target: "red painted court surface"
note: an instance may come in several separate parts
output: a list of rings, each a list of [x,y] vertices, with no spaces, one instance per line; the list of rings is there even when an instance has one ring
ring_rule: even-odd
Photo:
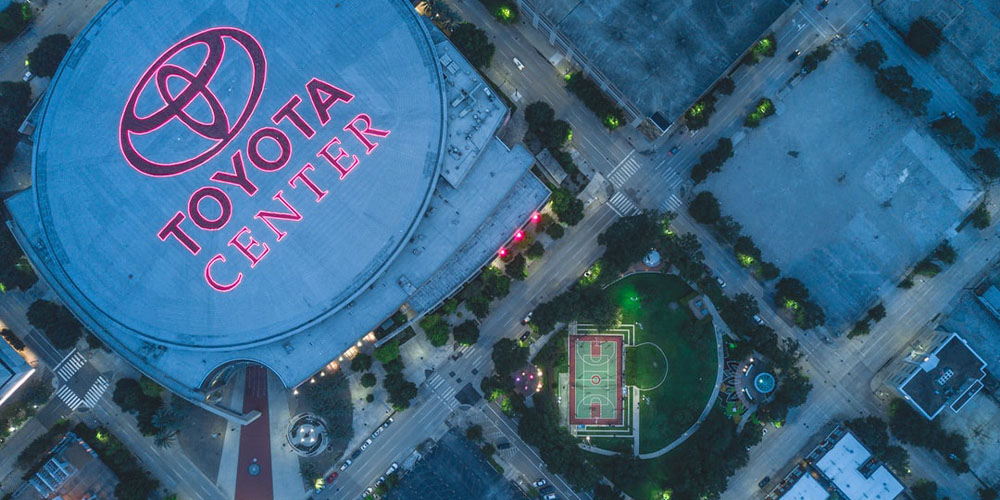
[[[262,414],[256,420],[242,428],[239,443],[239,458],[235,496],[237,500],[274,500],[271,465],[267,381],[267,369],[256,364],[247,367],[243,406],[243,413],[258,409]],[[259,474],[255,476],[250,474],[249,469],[255,457],[260,468]]]
[[[569,423],[573,425],[621,425],[623,414],[622,390],[623,382],[623,348],[624,338],[620,335],[585,335],[570,337]]]

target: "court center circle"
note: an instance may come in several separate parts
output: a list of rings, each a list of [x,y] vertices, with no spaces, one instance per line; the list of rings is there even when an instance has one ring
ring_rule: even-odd
[[[601,381],[601,377],[598,375],[593,375],[591,378],[591,380],[592,384],[597,385],[599,385]]]

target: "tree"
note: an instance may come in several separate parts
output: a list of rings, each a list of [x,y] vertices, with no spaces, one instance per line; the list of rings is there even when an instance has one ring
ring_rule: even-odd
[[[61,350],[73,347],[82,334],[82,327],[68,310],[63,306],[39,298],[28,307],[27,316],[30,323],[44,332],[54,347]]]
[[[545,231],[553,240],[557,240],[564,236],[565,230],[563,226],[559,222],[554,222],[546,227]]]
[[[383,364],[389,363],[397,358],[399,354],[399,343],[398,339],[394,338],[393,339],[379,347],[376,348],[374,352],[374,358]]]
[[[142,389],[138,381],[130,378],[121,378],[117,382],[111,399],[120,407],[122,411],[130,413],[135,411],[139,408],[141,403]]]
[[[1000,139],[1000,116],[996,116],[991,118],[990,118],[987,124],[986,129],[984,132],[984,136],[987,138],[997,140],[995,139]]]
[[[987,90],[979,94],[974,101],[974,106],[978,116],[984,116],[988,117],[1000,114],[1000,95],[991,92]]]
[[[981,148],[972,156],[972,160],[983,173],[986,176],[991,179],[995,179],[1000,178],[1000,159],[993,148]]]
[[[735,88],[735,84],[733,80],[729,77],[725,77],[718,81],[715,88],[717,91],[723,95],[730,95],[734,92]]]
[[[957,259],[957,252],[948,240],[944,240],[937,246],[932,255],[936,259],[946,264],[953,264]]]
[[[801,281],[795,278],[783,278],[775,285],[776,295],[776,301],[781,305],[788,300],[799,302],[805,301],[809,296],[809,291]]]
[[[916,484],[911,487],[911,492],[914,500],[937,500],[937,485],[935,482],[926,480],[919,480]]]
[[[419,325],[424,330],[427,337],[432,346],[437,347],[445,345],[448,341],[451,330],[449,324],[443,320],[441,316],[436,314],[429,314],[420,320]]]
[[[703,191],[697,194],[689,205],[688,210],[689,214],[699,223],[709,225],[714,224],[720,220],[721,214],[720,206],[718,201],[710,191]]]
[[[155,381],[144,375],[142,375],[139,381],[142,393],[150,397],[157,398],[161,396],[165,389]]]
[[[362,387],[369,388],[375,386],[377,382],[377,378],[375,374],[370,372],[365,372],[360,379],[360,383]]]
[[[867,317],[871,320],[875,322],[879,322],[886,317],[886,310],[884,305],[881,302],[867,311]]]
[[[929,277],[933,277],[940,273],[942,270],[941,266],[935,263],[928,258],[925,258],[916,264],[913,271],[914,274]]]
[[[804,57],[802,68],[807,74],[818,68],[819,63],[826,60],[831,55],[832,51],[829,46],[829,44],[823,44],[816,48]]]
[[[484,69],[489,67],[496,47],[489,41],[488,37],[484,31],[478,28],[473,24],[466,22],[462,22],[452,31],[451,40],[454,44],[474,66]]]
[[[389,404],[397,411],[402,411],[408,408],[412,399],[417,393],[416,385],[408,381],[401,373],[393,373],[385,376],[383,380],[383,386],[387,391]]]
[[[954,470],[961,473],[968,471],[968,465],[966,461],[968,454],[966,437],[956,432],[949,432],[942,428],[939,421],[928,421],[907,403],[900,399],[894,399],[890,404],[889,428],[893,436],[905,443],[937,451]]]
[[[0,13],[0,41],[6,42],[12,40],[21,33],[33,16],[29,3],[11,2]]]
[[[622,125],[625,118],[624,112],[611,100],[607,97],[595,83],[580,72],[574,72],[566,76],[566,88],[575,95],[596,115],[601,119],[605,127],[612,130]]]
[[[509,293],[511,278],[505,275],[500,269],[490,266],[480,276],[480,281],[483,285],[482,292],[490,299],[496,299],[506,297]]]
[[[802,307],[797,310],[796,319],[796,324],[803,329],[810,329],[825,324],[826,319],[824,310],[817,304],[812,301],[806,301],[802,303]]]
[[[506,264],[505,271],[507,275],[516,280],[524,280],[526,276],[525,272],[526,260],[522,254],[517,254],[511,261]]]
[[[927,90],[913,87],[913,79],[905,68],[898,65],[879,69],[876,73],[875,80],[877,88],[885,95],[918,117],[926,113],[926,105],[932,94]]]
[[[698,101],[687,110],[685,114],[685,122],[689,130],[696,130],[706,127],[711,116],[715,110],[715,98],[710,94]]]
[[[874,416],[867,416],[846,421],[845,424],[854,434],[872,453],[878,459],[882,461],[894,472],[898,475],[906,475],[908,468],[908,454],[904,448],[890,444],[886,421]]]
[[[523,112],[530,131],[536,131],[541,130],[547,127],[554,119],[555,113],[549,104],[541,101],[537,101],[528,105]]]
[[[478,326],[475,321],[468,320],[455,327],[453,332],[456,342],[463,345],[472,345],[477,342],[480,334]]]
[[[700,156],[699,161],[692,169],[690,176],[697,184],[706,179],[710,173],[720,171],[722,166],[727,160],[733,156],[733,145],[731,140],[726,137],[721,137],[715,147]]]
[[[71,44],[70,38],[63,34],[52,34],[41,39],[35,49],[29,53],[27,59],[29,67],[34,74],[40,77],[50,77],[54,75]]]
[[[147,500],[152,493],[159,487],[159,481],[150,477],[148,473],[141,471],[123,477],[119,476],[119,481],[115,487],[114,492],[114,497],[119,500]]]
[[[906,44],[923,57],[927,57],[937,51],[941,43],[942,37],[942,33],[940,27],[927,17],[921,16],[911,23],[909,30],[904,37]]]
[[[991,487],[985,488],[979,488],[978,493],[980,500],[997,500],[999,495],[996,489]]]
[[[880,43],[874,40],[865,43],[861,48],[855,59],[859,63],[874,71],[878,69],[880,65],[886,61],[887,57]]]
[[[372,357],[365,353],[358,353],[351,361],[350,367],[352,371],[357,372],[362,372],[367,371],[371,368],[372,362]]]
[[[977,229],[984,229],[990,226],[991,222],[991,216],[984,202],[976,208],[970,216],[973,226]]]
[[[631,264],[640,260],[652,249],[660,231],[656,213],[642,212],[635,215],[620,218],[604,232],[598,235],[597,242],[606,247],[601,260],[606,272],[617,273],[625,271]]]
[[[960,118],[953,118],[945,116],[932,122],[931,126],[937,133],[948,141],[950,145],[959,149],[971,150],[975,144],[975,135],[963,123]]]
[[[478,424],[470,425],[466,430],[466,437],[471,441],[479,441],[483,436],[483,430],[482,426]]]
[[[467,307],[477,318],[482,319],[488,315],[490,307],[490,298],[480,293],[472,296],[467,299],[466,304]]]
[[[541,242],[535,241],[528,248],[525,253],[526,256],[531,259],[536,259],[541,257],[544,253],[544,247]]]
[[[496,373],[504,377],[518,369],[522,368],[527,362],[528,350],[520,346],[517,341],[509,338],[502,338],[494,344],[491,356],[494,363]]]
[[[9,329],[4,328],[0,331],[0,335],[15,351],[23,351],[26,347],[22,340],[18,337]]]
[[[563,188],[558,188],[552,192],[552,211],[556,214],[560,221],[570,226],[574,226],[582,220],[583,216],[583,202],[573,195],[567,190]]]
[[[165,448],[172,445],[175,437],[181,430],[186,418],[186,412],[181,411],[174,407],[160,406],[153,415],[151,421],[156,430],[155,439],[163,443],[158,442],[157,446]]]

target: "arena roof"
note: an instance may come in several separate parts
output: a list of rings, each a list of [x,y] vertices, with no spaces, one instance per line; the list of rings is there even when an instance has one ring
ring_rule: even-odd
[[[431,198],[442,160],[445,100],[432,41],[409,5],[397,0],[285,3],[241,1],[151,0],[140,2],[112,0],[79,36],[52,83],[37,126],[33,176],[34,199],[41,223],[41,240],[33,243],[48,248],[64,288],[99,321],[156,343],[191,349],[226,349],[259,344],[292,334],[349,304],[380,276],[408,241]]]

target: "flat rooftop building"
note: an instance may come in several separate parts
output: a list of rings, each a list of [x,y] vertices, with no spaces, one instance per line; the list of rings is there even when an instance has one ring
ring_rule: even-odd
[[[904,487],[886,467],[870,453],[860,441],[843,426],[837,426],[806,458],[803,463],[794,468],[766,498],[770,500],[826,500],[830,498],[841,498],[845,500],[894,500],[903,492]]]
[[[901,363],[890,379],[892,385],[908,403],[929,420],[933,420],[946,407],[957,413],[982,389],[987,364],[959,334],[938,331],[929,339],[918,342]]]
[[[404,0],[353,0],[287,5],[247,0],[152,0],[141,2],[111,0],[78,36],[59,69],[35,118],[32,187],[8,200],[12,231],[38,272],[91,331],[145,373],[186,398],[205,404],[241,363],[266,365],[290,388],[334,362],[403,305],[417,317],[434,308],[477,272],[549,196],[549,189],[529,172],[535,158],[521,147],[508,148],[494,136],[510,113],[467,61]]]
[[[25,482],[13,495],[13,500],[47,500],[51,499],[68,500],[111,500],[115,498],[113,491],[119,479],[100,459],[92,448],[75,434],[70,432],[56,445],[38,471]]]
[[[0,407],[28,380],[35,371],[16,350],[5,341],[0,338]]]

